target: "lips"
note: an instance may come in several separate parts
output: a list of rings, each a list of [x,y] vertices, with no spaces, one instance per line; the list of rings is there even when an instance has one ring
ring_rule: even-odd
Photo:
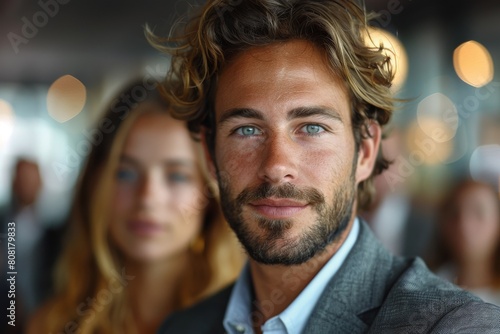
[[[266,198],[268,199],[259,200],[249,203],[250,207],[254,210],[259,214],[268,218],[273,219],[286,219],[292,217],[303,210],[310,204],[290,199],[278,199]]]
[[[161,225],[157,223],[150,220],[132,220],[127,223],[127,226],[128,230],[137,235],[142,236],[153,236],[163,231],[163,229]]]

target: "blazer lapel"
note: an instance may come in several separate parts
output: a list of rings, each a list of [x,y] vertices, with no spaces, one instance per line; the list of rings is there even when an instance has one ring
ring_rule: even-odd
[[[404,266],[402,261],[389,254],[375,237],[365,222],[360,221],[360,230],[358,238],[350,253],[336,275],[331,279],[316,306],[305,328],[304,333],[362,333],[367,332],[390,288],[401,272]]]

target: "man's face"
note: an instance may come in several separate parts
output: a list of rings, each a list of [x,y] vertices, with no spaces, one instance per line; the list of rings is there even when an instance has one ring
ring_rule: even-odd
[[[220,185],[223,210],[230,224],[251,257],[256,261],[267,264],[299,264],[305,262],[327,246],[343,231],[351,220],[355,195],[355,188],[360,179],[355,170],[358,163],[351,121],[350,100],[344,84],[331,72],[321,51],[306,41],[296,40],[251,49],[241,53],[232,59],[220,74],[215,98],[216,130],[214,163],[217,170]]]

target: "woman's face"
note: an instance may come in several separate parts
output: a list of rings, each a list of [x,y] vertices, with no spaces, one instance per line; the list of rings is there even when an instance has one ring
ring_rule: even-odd
[[[500,217],[498,203],[498,199],[493,191],[486,186],[478,184],[471,184],[460,190],[457,194],[448,217],[445,221],[443,227],[443,233],[454,257],[459,260],[483,260],[487,259],[494,254],[495,250],[498,245],[500,236]]]
[[[115,184],[112,203],[110,232],[112,239],[121,251],[128,259],[138,261],[155,261],[165,259],[187,250],[190,244],[200,233],[208,200],[204,193],[204,183],[199,168],[195,146],[183,122],[175,120],[167,115],[156,112],[142,115],[135,121],[127,138],[120,159],[119,166],[115,174]]]

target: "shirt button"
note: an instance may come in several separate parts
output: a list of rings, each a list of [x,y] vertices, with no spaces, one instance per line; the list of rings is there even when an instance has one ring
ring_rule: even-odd
[[[245,331],[245,327],[242,325],[239,324],[235,326],[236,331],[238,331],[240,333],[244,333]]]

